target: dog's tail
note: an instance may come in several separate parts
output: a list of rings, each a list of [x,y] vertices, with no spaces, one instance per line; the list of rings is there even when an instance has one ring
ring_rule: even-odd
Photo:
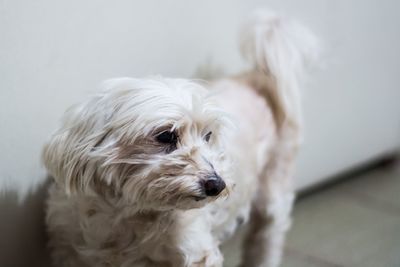
[[[255,13],[247,22],[244,26],[241,33],[241,51],[244,57],[252,63],[255,71],[272,79],[273,85],[261,90],[269,90],[269,92],[263,92],[273,96],[280,113],[279,121],[288,123],[298,127],[300,123],[301,116],[299,88],[307,67],[317,59],[319,52],[319,41],[309,29],[297,22],[277,15],[269,11],[263,10]]]

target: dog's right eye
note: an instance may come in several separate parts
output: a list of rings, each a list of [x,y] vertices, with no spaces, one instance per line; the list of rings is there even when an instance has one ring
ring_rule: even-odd
[[[175,132],[165,131],[156,136],[156,140],[161,143],[166,144],[176,144],[178,139],[176,134]]]

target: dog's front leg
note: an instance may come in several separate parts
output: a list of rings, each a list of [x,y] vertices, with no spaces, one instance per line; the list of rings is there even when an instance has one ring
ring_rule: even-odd
[[[206,218],[208,216],[200,214],[195,219],[189,211],[187,217],[184,217],[182,223],[184,226],[179,229],[177,247],[179,247],[179,251],[182,256],[184,267],[223,267],[223,257],[220,251],[218,242],[212,234],[209,223]],[[181,266],[180,264],[173,266]],[[200,212],[202,211],[197,211],[195,213]]]
[[[173,256],[169,259],[170,265],[167,266],[176,267],[223,267],[223,258],[222,254],[217,246],[213,246],[211,247],[199,247],[195,249],[187,247],[181,247],[179,250],[181,251],[174,252],[175,256]],[[157,267],[166,266],[166,264],[162,265],[150,265],[145,267]],[[192,240],[195,244],[196,240]]]

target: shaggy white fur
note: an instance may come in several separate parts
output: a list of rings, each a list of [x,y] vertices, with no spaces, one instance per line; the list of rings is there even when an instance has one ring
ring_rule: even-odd
[[[61,126],[44,148],[43,159],[50,174],[54,179],[47,203],[47,224],[55,266],[122,266],[191,266],[221,267],[223,263],[223,256],[219,249],[220,244],[233,234],[240,225],[247,224],[249,228],[244,247],[243,266],[279,266],[285,234],[290,224],[290,214],[293,198],[291,183],[293,160],[299,143],[300,115],[299,82],[307,61],[312,58],[317,50],[315,37],[302,25],[269,13],[257,13],[245,26],[242,33],[242,48],[245,55],[255,65],[253,70],[223,80],[202,84],[182,79],[151,78],[143,79],[122,78],[104,81],[104,91],[67,111]]]

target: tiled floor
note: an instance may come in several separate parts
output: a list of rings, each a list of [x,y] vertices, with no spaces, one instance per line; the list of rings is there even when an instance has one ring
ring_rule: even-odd
[[[296,204],[293,215],[294,219],[292,229],[288,236],[282,267],[396,267],[400,267],[400,171],[398,167],[393,166],[389,167],[381,167],[353,177],[300,198]],[[234,266],[239,254],[236,243],[236,248],[229,248],[226,252],[226,267]]]

